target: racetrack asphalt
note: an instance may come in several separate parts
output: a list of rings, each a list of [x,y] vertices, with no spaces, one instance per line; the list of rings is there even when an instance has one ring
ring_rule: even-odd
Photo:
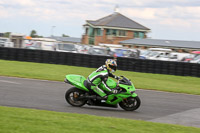
[[[51,81],[30,79],[0,76],[0,106],[6,106],[28,108],[56,111],[61,112],[67,112],[74,113],[95,115],[99,116],[114,117],[131,119],[151,121],[155,122],[176,124],[180,125],[191,126],[200,128],[200,95],[194,95],[174,93],[165,92],[139,89],[136,92],[139,96],[141,100],[141,105],[139,109],[131,112],[125,111],[119,107],[117,108],[113,108],[90,106],[86,105],[82,107],[73,107],[65,101],[65,94],[66,90],[73,86],[63,82]]]

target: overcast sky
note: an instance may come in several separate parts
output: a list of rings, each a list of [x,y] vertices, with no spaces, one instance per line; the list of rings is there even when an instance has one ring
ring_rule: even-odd
[[[85,24],[85,20],[96,20],[111,14],[114,12],[114,8],[117,4],[119,7],[119,12],[124,15],[137,22],[151,29],[151,32],[147,35],[154,39],[184,40],[200,41],[200,0],[0,0],[0,32],[11,32],[20,33],[24,34],[29,35],[31,30],[36,30],[39,35],[46,36],[50,36],[52,33],[57,36],[64,34],[68,35],[72,37],[81,37],[84,31],[83,26],[81,26]],[[56,26],[53,29],[52,26]]]

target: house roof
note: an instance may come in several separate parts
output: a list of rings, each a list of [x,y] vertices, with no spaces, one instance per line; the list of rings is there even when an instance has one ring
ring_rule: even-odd
[[[133,29],[146,30],[150,30],[150,29],[132,20],[121,14],[117,12],[116,12],[112,14],[102,18],[95,21],[89,20],[87,20],[88,23],[93,25],[96,26],[104,26],[113,27],[128,28]]]
[[[67,42],[80,43],[81,43],[81,38],[69,37],[65,37],[51,36],[53,37],[48,37],[54,39],[58,41]]]
[[[121,43],[119,44],[130,44],[149,46],[153,46],[168,47],[184,48],[200,49],[200,42],[198,41],[189,41],[173,40],[169,40],[153,39],[146,39],[134,38],[136,39],[131,39],[119,42]]]

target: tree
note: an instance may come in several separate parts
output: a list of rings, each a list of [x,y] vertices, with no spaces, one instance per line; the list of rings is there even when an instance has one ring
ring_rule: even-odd
[[[36,31],[34,30],[32,30],[30,34],[31,38],[32,36],[33,38],[38,36]]]
[[[62,37],[70,37],[68,35],[62,34]]]
[[[5,32],[3,36],[4,37],[5,37],[9,38],[11,33],[12,32]]]
[[[40,36],[36,34],[38,33],[34,30],[32,30],[30,34],[31,37],[36,38],[37,37],[42,38],[44,36]]]

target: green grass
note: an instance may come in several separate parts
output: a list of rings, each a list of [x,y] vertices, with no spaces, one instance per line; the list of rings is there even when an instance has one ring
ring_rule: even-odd
[[[63,65],[48,64],[38,63],[22,62],[12,61],[0,60],[0,75],[7,76],[11,76],[29,78],[42,79],[59,81],[63,81],[65,77],[66,74],[77,74],[82,75],[86,77],[93,71],[96,69],[94,68],[88,68],[71,66]],[[200,78],[184,76],[178,76],[168,75],[156,74],[144,73],[125,71],[121,71],[119,70],[114,74],[119,75],[123,75],[132,80],[136,88],[144,89],[148,89],[164,91],[173,92],[183,93],[194,94],[200,95]]]
[[[124,119],[108,117],[103,117],[88,115],[68,113],[55,112],[51,111],[47,111],[31,109],[26,109],[10,107],[6,107],[0,106],[0,133],[200,133],[200,128],[188,127],[180,126],[178,125],[164,124],[149,122]]]

